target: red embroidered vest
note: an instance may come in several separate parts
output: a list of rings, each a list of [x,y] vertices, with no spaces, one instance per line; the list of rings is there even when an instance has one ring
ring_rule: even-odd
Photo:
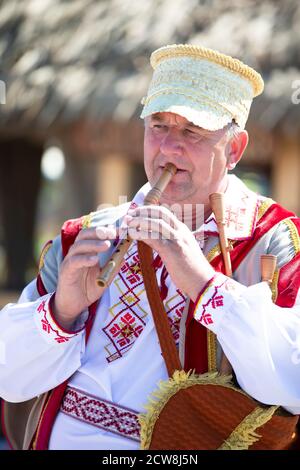
[[[202,373],[206,372],[208,367],[207,344],[207,329],[201,325],[188,315],[186,326],[185,370],[195,369],[197,373]],[[270,230],[275,225],[287,218],[293,217],[295,215],[276,204],[273,204],[260,219],[256,227],[253,237],[249,240],[244,240],[237,242],[231,253],[233,272],[260,238]],[[47,450],[53,424],[60,407],[68,380],[49,392],[48,398],[41,415],[35,436],[32,443],[32,449],[41,450]],[[83,218],[67,221],[62,228],[62,245],[63,257],[67,254],[69,249],[82,227]],[[285,294],[279,293],[277,304],[282,305],[289,306],[286,295],[287,291],[289,299],[295,294],[296,288],[300,281],[298,271],[295,264],[294,271],[292,266],[287,273],[283,273],[283,280],[286,284]],[[91,330],[97,307],[97,302],[89,307],[90,314],[86,326],[86,341],[87,341]],[[215,270],[220,272],[224,272],[224,267],[221,255],[219,255],[211,263]],[[47,293],[39,276],[38,281],[39,294],[44,295]]]

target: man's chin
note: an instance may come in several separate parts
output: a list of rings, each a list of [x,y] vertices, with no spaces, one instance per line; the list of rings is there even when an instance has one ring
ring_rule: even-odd
[[[165,190],[161,198],[161,203],[164,204],[171,204],[176,203],[180,204],[189,203],[190,198],[186,191],[178,185],[173,185],[170,182],[168,186]]]

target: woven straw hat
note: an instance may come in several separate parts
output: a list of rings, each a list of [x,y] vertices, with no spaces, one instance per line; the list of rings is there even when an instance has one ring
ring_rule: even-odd
[[[216,130],[222,128],[233,120],[242,128],[244,128],[248,117],[253,98],[262,92],[264,86],[262,76],[251,68],[238,60],[210,49],[198,46],[188,45],[175,45],[160,48],[153,52],[150,59],[154,72],[147,96],[141,101],[144,106],[141,116],[143,118],[157,112],[172,112],[180,115],[196,125],[209,130]]]

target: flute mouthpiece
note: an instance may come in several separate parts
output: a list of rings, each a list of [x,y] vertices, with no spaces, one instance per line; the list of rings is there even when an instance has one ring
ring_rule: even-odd
[[[171,163],[167,163],[165,166],[165,170],[169,171],[173,176],[175,175],[177,171],[177,167],[173,164]]]
[[[267,254],[265,255],[261,255],[261,260],[260,258],[261,264],[261,275],[262,281],[264,281],[270,283],[272,282],[276,268],[277,262],[277,256],[271,254]]]
[[[211,208],[214,214],[217,223],[219,222],[223,222],[224,220],[225,213],[224,198],[224,194],[222,193],[211,193],[209,197]]]

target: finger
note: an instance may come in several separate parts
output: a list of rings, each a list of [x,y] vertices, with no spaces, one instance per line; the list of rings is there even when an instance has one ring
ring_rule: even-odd
[[[80,269],[94,266],[98,264],[99,263],[99,259],[97,255],[77,255],[69,258],[68,259],[66,258],[64,263],[64,267],[71,271],[76,271]],[[100,267],[99,265],[99,269],[100,271]]]
[[[102,226],[96,227],[96,233],[98,238],[102,240],[112,240],[116,239],[117,235],[117,231],[115,227],[116,226],[111,225],[104,227]]]
[[[165,239],[157,239],[153,238],[153,237],[149,238],[149,233],[146,231],[141,230],[137,230],[133,228],[130,236],[134,240],[138,241],[142,241],[146,243],[148,245],[154,250],[159,253],[161,248],[164,246],[169,245],[170,241],[171,240]]]
[[[158,219],[143,218],[139,217],[135,217],[130,221],[128,221],[128,229],[134,228],[138,231],[146,231],[148,234],[148,238],[157,239],[173,239],[173,240],[177,238],[177,232],[169,225],[164,220]],[[129,234],[131,237],[130,232],[129,230]]]
[[[97,239],[97,237],[96,228],[86,228],[81,230],[80,231],[75,239],[75,243],[77,240],[92,239]]]
[[[170,220],[174,221],[174,216],[170,210],[163,206],[152,205],[148,205],[146,206],[140,206],[134,209],[130,209],[128,212],[128,215],[135,216],[151,217],[156,218],[160,218],[166,221]]]
[[[84,239],[86,240],[77,240],[71,247],[69,251],[67,256],[73,256],[77,254],[91,254],[91,255],[105,251],[111,246],[111,242],[108,240],[88,240]]]
[[[149,233],[147,231],[139,230],[135,229],[137,228],[133,228],[129,230],[130,236],[133,240],[142,241],[143,241],[154,249],[157,250],[157,246],[158,240],[149,237]]]
[[[109,227],[96,227],[84,229],[81,230],[77,236],[75,240],[75,242],[78,240],[99,239],[112,239],[116,238],[116,230],[111,226],[107,226]]]
[[[177,218],[167,207],[161,206],[150,205],[148,206],[141,206],[134,209],[128,211],[128,215],[134,217],[138,216],[145,217],[160,219],[164,220],[167,223],[174,228],[178,227],[179,221]]]

